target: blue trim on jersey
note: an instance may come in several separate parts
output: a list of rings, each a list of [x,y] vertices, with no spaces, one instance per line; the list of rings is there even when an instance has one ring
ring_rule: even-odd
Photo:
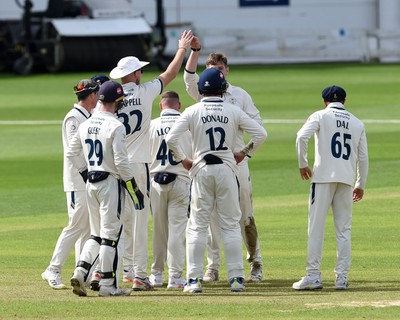
[[[197,72],[192,72],[188,70],[185,68],[184,67],[184,71],[190,74],[194,74]]]
[[[224,102],[224,100],[220,99],[211,99],[213,100],[202,99],[201,102],[211,103],[212,102]]]
[[[118,205],[117,209],[118,217],[119,219],[120,217],[122,206],[122,199],[121,201],[122,194],[121,185],[122,184],[118,183]]]
[[[189,189],[189,202],[187,214],[188,219],[190,218],[191,206],[192,193],[192,189],[193,179],[191,179]]]
[[[147,191],[149,194],[150,190],[150,172],[149,168],[148,163],[145,163],[147,178]]]
[[[91,117],[91,114],[88,115],[90,116],[85,115],[85,113],[79,109],[75,107],[74,108],[74,109],[81,113],[81,114],[87,119]]]
[[[163,81],[162,83],[161,79],[157,78],[160,82],[161,86],[161,89],[159,94],[161,94],[163,91],[164,87],[163,86]]]
[[[73,190],[71,193],[71,206],[74,210],[75,208],[75,193]]]
[[[238,190],[238,199],[240,203],[240,183],[238,178],[236,175],[236,179]]]
[[[180,116],[180,114],[166,113],[164,114],[160,115],[162,116]]]
[[[314,204],[315,200],[315,193],[316,183],[312,183],[311,186],[311,190],[310,201],[311,205]]]

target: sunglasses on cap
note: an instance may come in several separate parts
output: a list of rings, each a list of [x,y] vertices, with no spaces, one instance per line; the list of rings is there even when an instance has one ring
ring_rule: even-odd
[[[87,91],[96,92],[100,89],[99,88],[98,84],[92,81],[93,82],[88,82],[84,81],[79,83],[75,86],[74,87],[74,93],[78,94]]]

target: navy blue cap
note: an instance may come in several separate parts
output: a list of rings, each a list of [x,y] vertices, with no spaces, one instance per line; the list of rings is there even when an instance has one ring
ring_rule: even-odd
[[[122,85],[114,81],[109,80],[103,83],[100,88],[98,93],[99,95],[99,100],[105,102],[109,103],[112,102],[117,102],[123,99],[125,96],[122,86]]]
[[[110,80],[106,75],[102,74],[98,74],[94,76],[90,79],[95,82],[99,85],[99,86],[103,84],[105,82]]]
[[[342,88],[338,86],[333,85],[324,89],[322,92],[322,99],[323,97],[324,101],[333,102],[341,102],[345,100],[346,96],[346,91]]]
[[[209,94],[215,94],[222,95],[226,91],[227,87],[227,83],[225,79],[224,74],[219,70],[215,68],[206,68],[202,73],[199,78],[198,87],[199,93],[202,94],[206,93]]]

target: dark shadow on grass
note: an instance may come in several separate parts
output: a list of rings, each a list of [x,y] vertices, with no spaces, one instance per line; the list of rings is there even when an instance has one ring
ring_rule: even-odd
[[[235,293],[230,291],[230,285],[226,282],[222,281],[211,283],[203,284],[203,293],[197,294],[183,293],[183,290],[173,290],[164,288],[158,288],[153,291],[132,292],[132,296],[143,297],[161,296],[165,297],[186,296],[190,297],[207,296],[214,296],[235,297],[239,296],[270,297],[281,297],[308,295],[315,295],[320,296],[336,294],[344,294],[354,292],[372,292],[376,293],[383,292],[400,292],[397,281],[382,281],[378,282],[364,281],[352,281],[348,290],[336,290],[333,281],[324,283],[324,288],[316,290],[303,290],[299,291],[292,289],[292,284],[297,280],[279,279],[275,279],[271,280],[267,279],[259,283],[246,283],[246,291],[241,293]]]

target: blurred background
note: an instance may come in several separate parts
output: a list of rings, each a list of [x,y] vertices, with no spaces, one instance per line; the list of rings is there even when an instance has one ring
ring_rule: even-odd
[[[148,61],[163,70],[177,49],[177,42],[183,30],[191,29],[200,38],[202,46],[202,63],[210,52],[223,51],[228,55],[230,64],[255,64],[350,61],[387,63],[400,61],[400,1],[395,0],[183,0],[0,0],[0,72],[14,72],[22,75],[37,71],[42,72],[110,70],[122,56],[133,55]]]

